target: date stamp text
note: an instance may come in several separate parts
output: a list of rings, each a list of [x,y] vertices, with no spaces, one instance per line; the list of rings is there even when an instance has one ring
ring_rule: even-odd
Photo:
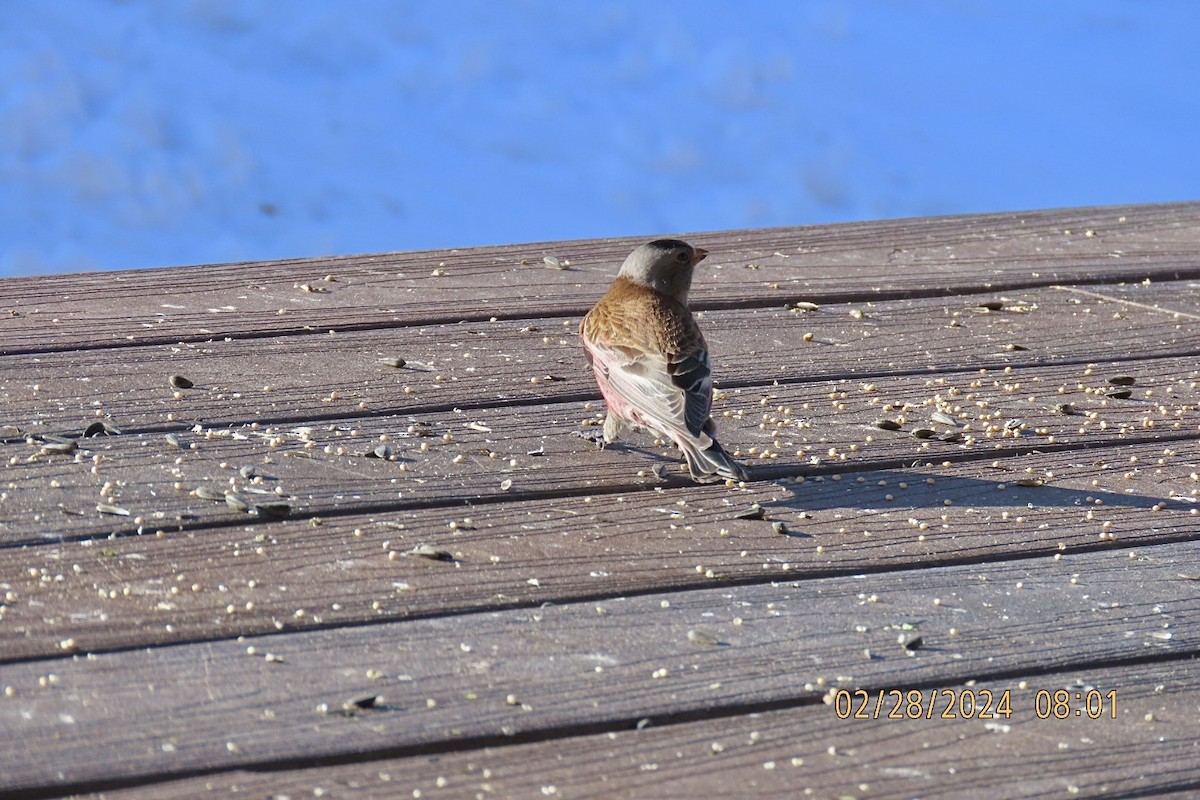
[[[833,696],[833,709],[839,719],[955,719],[1010,720],[1014,713],[1013,691],[1009,689],[999,690],[964,688],[943,688],[945,689],[837,690]],[[1042,689],[1033,693],[1029,710],[1038,719],[1117,718],[1116,689],[1105,692],[1093,688],[1088,690]],[[1027,697],[1018,703],[1029,703]]]

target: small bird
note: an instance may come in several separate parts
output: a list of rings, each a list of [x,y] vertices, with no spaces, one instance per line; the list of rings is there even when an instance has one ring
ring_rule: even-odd
[[[717,442],[711,412],[713,389],[710,360],[705,340],[686,303],[696,265],[707,256],[707,251],[674,239],[661,239],[639,246],[627,257],[609,290],[581,321],[580,332],[586,352],[607,407],[603,433],[604,444],[614,441],[626,423],[638,424],[674,442],[683,451],[692,479],[707,482],[721,478],[745,480],[748,474]]]

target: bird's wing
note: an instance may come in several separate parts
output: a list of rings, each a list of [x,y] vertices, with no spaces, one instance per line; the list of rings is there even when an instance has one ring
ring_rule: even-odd
[[[709,354],[706,350],[701,350],[684,357],[668,361],[668,368],[673,384],[684,392],[684,418],[688,431],[698,438],[710,419],[713,390],[713,384]]]
[[[588,346],[595,363],[599,362],[604,375],[600,378],[619,401],[618,414],[640,421],[667,434],[697,438],[703,435],[711,411],[712,385],[710,362],[706,351],[698,351],[685,357],[653,353],[640,349],[590,342]]]

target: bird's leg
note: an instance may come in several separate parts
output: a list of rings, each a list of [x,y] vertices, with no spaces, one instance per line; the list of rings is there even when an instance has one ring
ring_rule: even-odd
[[[612,414],[607,413],[602,430],[575,431],[572,433],[590,442],[599,449],[603,449],[617,439],[618,436],[625,426],[625,422]]]
[[[603,427],[603,437],[606,444],[610,443],[616,439],[624,426],[623,421],[610,412],[607,413]]]

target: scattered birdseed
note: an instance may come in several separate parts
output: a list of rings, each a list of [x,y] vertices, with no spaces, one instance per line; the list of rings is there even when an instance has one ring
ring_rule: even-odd
[[[355,716],[363,712],[381,707],[381,697],[377,695],[368,694],[348,699],[343,703],[338,711],[341,715],[348,717]]]
[[[90,438],[101,435],[118,435],[122,432],[106,420],[98,420],[89,424],[83,433],[83,438]]]
[[[50,433],[43,433],[39,438],[44,442],[60,444],[76,444],[76,440],[69,436]]]
[[[268,502],[255,504],[254,509],[257,514],[261,516],[277,518],[288,516],[292,512],[291,504],[284,502]]]
[[[222,490],[213,489],[203,485],[196,488],[191,494],[201,499],[223,502],[225,501],[226,493]]]
[[[955,426],[958,424],[955,418],[943,412],[935,411],[931,416],[932,421],[939,424],[950,426]]]
[[[130,511],[129,509],[105,503],[98,503],[96,506],[96,510],[101,513],[120,516],[130,516]]]
[[[779,535],[788,535],[789,531],[785,523],[781,521],[772,522],[773,532]]]
[[[980,303],[973,309],[986,312],[999,311],[1003,309],[1004,305],[1002,301],[992,301],[987,301]]]
[[[933,430],[925,428],[917,428],[910,431],[910,435],[919,439],[929,439],[937,437],[937,432]]]
[[[456,561],[454,555],[448,551],[435,548],[426,544],[419,544],[410,551],[408,551],[407,555],[433,560],[452,563]]]
[[[737,519],[760,520],[765,518],[765,510],[762,505],[758,503],[754,503],[746,510],[734,515]]]
[[[245,500],[235,493],[231,492],[227,492],[224,499],[227,505],[228,505],[235,510],[245,512],[249,511],[250,506]]]
[[[873,423],[874,427],[882,430],[893,431],[897,431],[901,430],[902,426],[898,421],[887,419],[880,419]]]
[[[1130,386],[1136,384],[1136,379],[1134,376],[1122,375],[1118,375],[1107,378],[1108,383],[1118,386]]]
[[[569,269],[569,261],[560,259],[554,256],[545,256],[543,259],[543,264],[549,268],[561,270]]]
[[[1132,390],[1126,388],[1124,389],[1119,389],[1111,390],[1105,393],[1107,397],[1115,399],[1129,399],[1132,395]]]
[[[378,360],[381,365],[396,368],[402,368],[406,366],[406,360],[399,357],[385,357]]]
[[[171,387],[178,389],[189,389],[194,387],[194,382],[185,377],[177,374],[172,374],[168,380]]]

